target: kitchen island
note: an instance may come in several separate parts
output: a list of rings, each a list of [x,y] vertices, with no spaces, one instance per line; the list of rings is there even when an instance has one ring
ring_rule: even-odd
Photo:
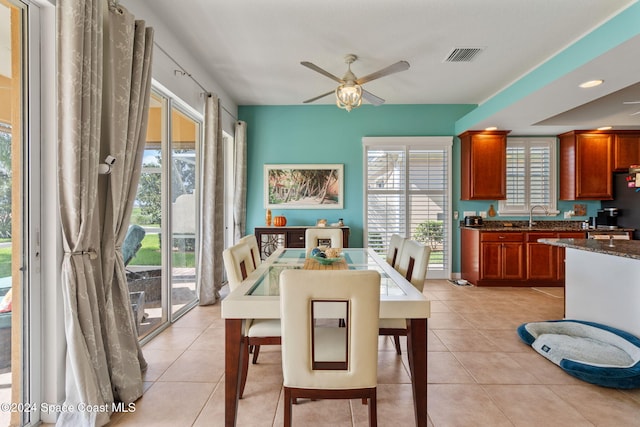
[[[596,322],[623,330],[640,337],[640,241],[629,240],[560,239],[542,239],[538,242],[565,248],[565,318],[570,319]]]

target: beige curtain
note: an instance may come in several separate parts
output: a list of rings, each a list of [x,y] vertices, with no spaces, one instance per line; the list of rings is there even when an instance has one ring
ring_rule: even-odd
[[[242,121],[237,121],[235,128],[234,170],[235,173],[234,180],[233,215],[234,236],[235,242],[245,235],[246,221],[246,190],[247,192],[246,177],[247,160],[246,153],[247,148],[246,133],[246,123]]]
[[[125,8],[110,9],[105,30],[102,143],[102,160],[108,154],[117,159],[110,174],[105,176],[106,194],[102,241],[102,271],[105,301],[101,308],[105,331],[106,351],[110,369],[112,387],[115,401],[132,402],[142,395],[142,371],[147,367],[137,337],[137,331],[131,308],[130,297],[122,251],[122,245],[126,235],[139,181],[145,144],[151,84],[151,59],[153,47],[153,29],[145,27],[144,21],[137,21]]]
[[[102,189],[107,184],[99,182],[98,168],[101,157],[101,125],[103,114],[110,117],[111,111],[103,111],[103,26],[109,23],[112,13],[106,11],[106,0],[58,0],[57,5],[58,96],[58,190],[62,233],[65,252],[62,267],[62,292],[67,349],[65,379],[65,404],[77,409],[80,402],[89,405],[109,405],[116,400],[131,401],[142,394],[140,366],[144,364],[144,359],[139,359],[137,343],[131,341],[132,327],[128,295],[123,295],[119,288],[114,291],[110,283],[104,287],[102,272],[110,270],[106,264],[103,270],[101,252],[101,232],[105,227],[100,209],[106,206]],[[57,425],[97,426],[108,423],[111,410],[62,412],[57,421]],[[130,355],[125,360],[118,360],[124,351]],[[123,369],[124,364],[134,361],[134,366]],[[105,99],[105,107],[112,108],[109,101]],[[112,346],[121,346],[114,354]],[[116,204],[109,202],[115,213]],[[133,375],[123,381],[123,377]]]
[[[202,152],[200,215],[200,224],[199,255],[197,267],[198,272],[199,305],[207,305],[215,303],[220,297],[223,273],[222,253],[224,246],[224,180],[221,117],[220,105],[218,97],[214,95],[210,95],[206,98],[204,124],[204,142]]]

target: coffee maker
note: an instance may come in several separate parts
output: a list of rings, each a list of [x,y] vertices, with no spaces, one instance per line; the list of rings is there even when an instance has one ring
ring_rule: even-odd
[[[617,219],[621,211],[617,208],[611,207],[613,208],[605,208],[597,210],[596,228],[605,229],[614,229],[618,228]]]

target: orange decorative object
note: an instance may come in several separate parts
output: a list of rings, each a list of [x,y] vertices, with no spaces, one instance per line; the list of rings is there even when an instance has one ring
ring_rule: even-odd
[[[282,216],[276,216],[273,218],[273,222],[274,226],[276,226],[281,227],[286,225],[286,217]]]

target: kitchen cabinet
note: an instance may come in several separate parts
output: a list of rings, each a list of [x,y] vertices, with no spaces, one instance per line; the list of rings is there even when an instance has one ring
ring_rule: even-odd
[[[616,135],[608,133],[602,133],[583,131],[572,131],[559,136],[560,144],[560,168],[559,172],[560,186],[560,200],[613,200],[613,143]]]
[[[459,136],[461,143],[461,200],[500,200],[506,198],[506,144],[508,131],[467,131]]]
[[[492,232],[490,233],[481,233],[481,278],[488,280],[520,280],[524,279],[524,258],[523,233],[515,233],[511,232],[505,233]]]
[[[587,236],[584,231],[559,231],[553,230],[545,231],[524,231],[520,230],[508,231],[485,231],[463,227],[461,231],[461,274],[462,278],[477,286],[563,286],[565,277],[564,248],[538,243],[538,239],[545,238],[572,238],[583,239]]]
[[[616,172],[628,172],[629,166],[640,164],[640,132],[630,133],[617,132],[615,135],[613,158],[613,170]]]
[[[529,232],[526,238],[526,264],[527,272],[526,277],[528,281],[556,282],[560,285],[564,284],[565,270],[564,260],[565,258],[565,248],[538,243],[538,239],[559,238],[570,238],[585,239],[585,232]]]
[[[263,227],[256,227],[254,230],[260,251],[261,259],[265,259],[279,247],[296,248],[305,248],[305,233],[307,228],[316,228],[312,226],[265,226]],[[349,242],[350,228],[345,226],[341,227],[343,234],[343,248],[349,248]]]

